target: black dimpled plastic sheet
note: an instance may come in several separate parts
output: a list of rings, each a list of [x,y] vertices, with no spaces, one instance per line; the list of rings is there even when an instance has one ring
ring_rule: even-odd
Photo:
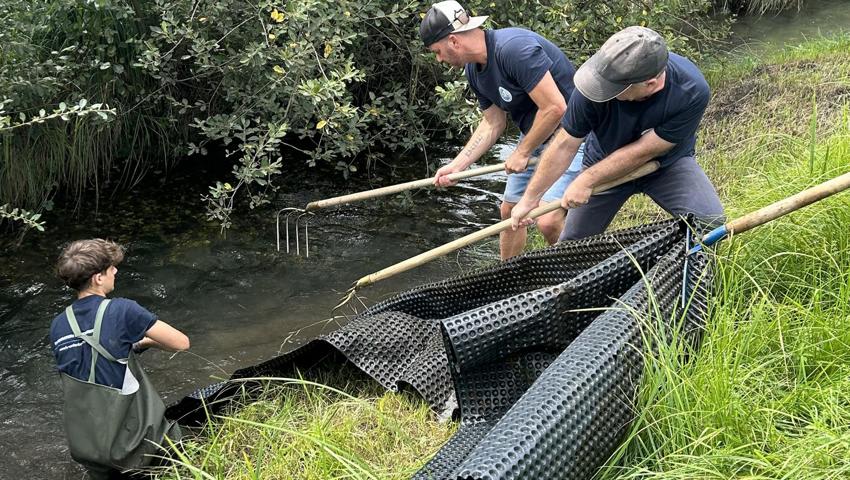
[[[346,325],[278,358],[234,372],[233,381],[207,386],[168,408],[168,415],[184,423],[203,422],[207,411],[223,407],[237,392],[245,392],[245,378],[299,374],[309,379],[311,373],[345,363],[364,371],[387,389],[411,388],[420,394],[438,413],[453,409],[462,424],[455,435],[413,478],[424,479],[590,479],[619,444],[634,413],[634,400],[643,369],[643,357],[662,336],[652,332],[679,329],[697,346],[706,314],[713,266],[704,252],[686,257],[689,239],[696,237],[684,220],[661,222],[559,244],[469,274],[418,287],[373,306]]]

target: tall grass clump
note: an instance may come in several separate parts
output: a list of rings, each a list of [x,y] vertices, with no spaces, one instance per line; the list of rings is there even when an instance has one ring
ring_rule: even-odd
[[[774,479],[838,479],[850,477],[850,229],[850,195],[845,192],[723,243],[717,251],[718,273],[702,347],[696,355],[684,356],[676,346],[646,357],[647,368],[638,401],[637,417],[623,446],[600,478],[652,479],[733,478]],[[731,119],[714,111],[702,133],[708,147],[702,157],[703,165],[723,165],[723,195],[728,215],[734,218],[850,170],[850,54],[848,37],[810,42],[801,48],[787,50],[766,61],[725,69],[736,74],[714,76],[721,103],[729,91],[750,92],[740,100],[740,113]]]
[[[77,197],[90,192],[97,198],[109,183],[112,188],[131,188],[148,170],[163,169],[173,162],[177,148],[185,139],[186,123],[164,98],[173,93],[173,85],[161,84],[136,66],[151,19],[136,1],[98,2],[1,0],[0,21],[4,43],[0,57],[0,203],[38,210],[44,209],[57,191]]]
[[[262,379],[266,386],[259,398],[253,398],[210,422],[200,436],[181,445],[172,464],[159,473],[162,479],[194,478],[217,479],[302,479],[321,480],[333,478],[370,479],[407,479],[428,460],[456,430],[456,424],[437,422],[427,404],[411,394],[386,392],[371,379],[337,372],[316,383],[300,379]],[[343,385],[338,390],[324,384]]]
[[[792,9],[799,10],[802,8],[805,2],[804,0],[719,0],[718,4],[725,10],[733,12],[743,12],[749,14],[763,15],[769,12],[779,12]]]

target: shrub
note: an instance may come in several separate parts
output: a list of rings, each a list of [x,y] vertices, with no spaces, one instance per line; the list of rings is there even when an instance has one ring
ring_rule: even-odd
[[[274,187],[273,177],[300,159],[310,165],[330,165],[345,177],[385,159],[386,153],[425,148],[429,141],[453,137],[477,120],[462,72],[439,66],[418,40],[418,24],[429,3],[382,0],[309,0],[287,3],[265,0],[252,4],[234,0],[212,2],[109,0],[88,1],[54,0],[34,3],[21,0],[1,0],[7,45],[0,63],[0,97],[10,98],[10,118],[64,102],[75,105],[81,100],[110,105],[117,113],[112,121],[76,121],[31,125],[4,136],[0,170],[0,199],[33,208],[55,188],[77,191],[115,169],[123,169],[123,178],[131,183],[153,163],[169,163],[186,154],[204,153],[213,145],[236,157],[232,180],[212,186],[208,196],[210,216],[228,227],[230,213],[243,192],[250,208],[263,204]],[[725,34],[725,28],[706,28],[712,0],[661,0],[647,4],[630,0],[541,2],[537,0],[485,2],[475,0],[467,6],[480,14],[491,14],[491,27],[519,25],[534,29],[559,44],[577,64],[584,59],[613,32],[629,24],[645,24],[662,32],[675,50],[697,56],[707,44]]]

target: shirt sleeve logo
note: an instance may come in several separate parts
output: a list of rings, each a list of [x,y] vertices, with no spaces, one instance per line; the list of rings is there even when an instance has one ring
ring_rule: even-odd
[[[498,90],[502,100],[508,103],[512,101],[512,95],[509,91],[504,88],[500,86]]]

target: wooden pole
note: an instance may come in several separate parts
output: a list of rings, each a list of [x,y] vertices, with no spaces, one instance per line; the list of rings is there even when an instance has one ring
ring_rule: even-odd
[[[476,242],[487,237],[498,233],[511,227],[511,219],[507,219],[468,235],[403,261],[379,271],[363,277],[356,282],[353,288],[355,290],[362,287],[370,285],[403,272],[422,265],[458,249]],[[594,194],[607,190],[616,186],[641,177],[653,172],[659,168],[659,162],[651,161],[619,179],[598,186],[593,189]],[[534,218],[561,208],[560,202],[553,202],[544,206],[536,208],[529,213],[528,218]]]
[[[345,204],[388,195],[417,188],[425,188],[434,186],[433,177],[422,179],[379,188],[345,195],[312,202],[305,207],[305,211],[312,211],[333,206]],[[505,170],[505,162],[498,164],[467,170],[450,174],[446,177],[454,181],[461,180],[468,178],[501,171]],[[529,161],[529,166],[533,166],[539,161],[539,157],[532,157]]]
[[[842,175],[800,192],[792,196],[779,201],[731,221],[727,225],[728,234],[738,234],[746,231],[835,194],[850,188],[850,172]]]
[[[689,253],[693,253],[701,250],[702,246],[710,246],[730,235],[739,234],[809,205],[830,196],[850,188],[850,172],[844,174],[793,195],[738,218],[716,228],[703,236],[701,243],[692,248]]]

